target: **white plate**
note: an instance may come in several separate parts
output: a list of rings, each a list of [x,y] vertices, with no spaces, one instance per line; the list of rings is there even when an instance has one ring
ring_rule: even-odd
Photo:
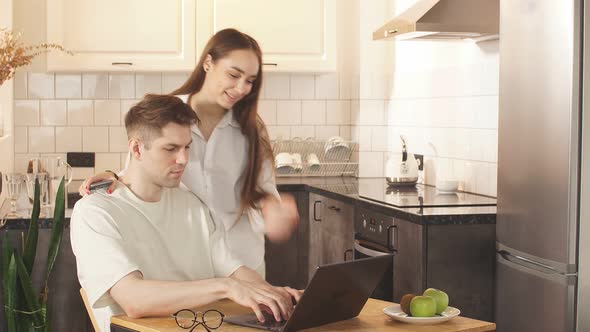
[[[441,323],[447,321],[460,314],[460,310],[456,308],[452,307],[448,307],[439,315],[432,317],[412,317],[403,312],[399,304],[394,305],[390,306],[383,309],[384,313],[395,320],[407,323],[416,324],[421,324],[425,325],[430,324],[436,324]]]

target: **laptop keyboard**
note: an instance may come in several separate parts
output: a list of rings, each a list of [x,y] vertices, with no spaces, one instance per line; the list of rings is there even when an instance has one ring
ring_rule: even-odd
[[[252,320],[248,321],[248,323],[266,327],[280,327],[286,324],[286,321],[276,321],[273,315],[272,314],[268,314],[264,311],[265,321],[266,322],[261,322],[257,319],[256,318]]]

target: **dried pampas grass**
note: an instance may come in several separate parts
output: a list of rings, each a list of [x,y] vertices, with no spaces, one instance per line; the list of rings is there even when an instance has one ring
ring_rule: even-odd
[[[65,52],[71,55],[74,53],[66,50],[60,45],[52,43],[43,43],[36,45],[25,45],[21,38],[21,34],[14,34],[11,30],[0,28],[0,85],[13,77],[17,68],[28,65],[32,62],[33,58],[42,53],[48,52],[52,50],[57,50]]]

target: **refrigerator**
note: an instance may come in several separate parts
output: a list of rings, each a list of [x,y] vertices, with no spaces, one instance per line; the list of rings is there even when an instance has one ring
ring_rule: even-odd
[[[590,331],[590,229],[590,75],[590,49],[587,44],[590,40],[589,4],[582,0],[500,0],[500,31],[499,54],[500,59],[498,145],[498,194],[496,237],[496,259],[495,320],[498,332],[559,331]]]

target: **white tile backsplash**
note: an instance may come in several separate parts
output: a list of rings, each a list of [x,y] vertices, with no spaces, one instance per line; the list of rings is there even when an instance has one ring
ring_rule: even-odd
[[[135,98],[135,74],[110,73],[109,76],[108,87],[109,95],[109,99],[131,99]]]
[[[17,70],[14,77],[13,81],[14,85],[14,99],[27,99],[27,72],[23,71]]]
[[[266,125],[275,125],[277,122],[277,100],[260,100],[258,104],[258,113]]]
[[[26,127],[20,127],[18,126],[14,128],[14,131],[15,153],[27,153],[28,151],[28,128]]]
[[[55,126],[65,126],[67,123],[67,115],[66,100],[41,100],[40,105],[40,124],[44,126],[50,125]]]
[[[183,85],[190,75],[190,73],[162,73],[162,93],[170,93],[177,89]]]
[[[55,152],[55,127],[28,127],[29,148],[29,152],[36,153],[40,153]]]
[[[277,103],[277,124],[282,125],[300,125],[302,122],[302,117],[301,100],[278,100]]]
[[[295,126],[291,128],[291,134],[292,138],[300,138],[304,140],[310,137],[313,138],[316,136],[315,127],[313,126]]]
[[[73,126],[92,126],[94,122],[94,102],[91,100],[67,100],[67,117],[68,125]]]
[[[28,98],[35,99],[55,99],[55,89],[54,74],[36,73],[28,73]]]
[[[382,125],[386,123],[385,108],[385,104],[384,100],[360,100],[360,118],[359,125]]]
[[[326,122],[327,124],[344,125],[351,125],[351,104],[349,100],[327,100],[327,107],[326,111],[327,115]]]
[[[283,140],[290,139],[291,137],[291,127],[289,126],[282,126],[270,125],[272,126],[267,126],[267,127],[271,140],[275,140],[279,139]]]
[[[308,75],[302,75],[292,74],[290,82],[290,99],[314,99],[315,95],[315,80],[314,75],[306,74]]]
[[[111,152],[128,152],[128,138],[126,132],[125,127],[119,127],[109,127],[109,143],[110,141],[109,150]]]
[[[338,126],[333,125],[330,125],[326,126],[316,126],[316,140],[326,140],[334,136],[341,136],[340,131],[340,127]]]
[[[94,124],[97,126],[106,126],[121,125],[121,104],[120,100],[95,100],[94,107]]]
[[[388,132],[388,127],[384,126],[379,127],[373,127],[371,133],[371,150],[376,151],[387,152],[388,150],[387,138]]]
[[[384,157],[383,152],[367,152],[359,151],[359,159],[360,163],[359,168],[359,177],[384,177]]]
[[[326,100],[302,100],[302,125],[321,124],[319,125],[326,124]]]
[[[108,93],[109,89],[109,78],[108,74],[104,73],[86,73],[82,75],[82,87],[83,99],[108,99],[109,97]]]
[[[85,152],[109,152],[109,127],[84,127],[82,134],[82,150]]]
[[[265,75],[263,84],[264,88],[264,99],[290,99],[290,75],[284,74],[273,73]]]
[[[81,74],[56,74],[55,79],[56,99],[82,99],[82,78]]]
[[[95,172],[101,172],[105,170],[111,170],[115,172],[119,171],[121,167],[121,153],[97,153],[95,157]]]
[[[82,152],[82,127],[55,127],[56,143],[56,152]]]
[[[39,114],[40,102],[37,100],[14,100],[14,121],[16,126],[35,125],[39,125]]]
[[[315,76],[315,93],[316,99],[339,99],[339,82],[337,73],[330,73],[328,74],[319,74]]]
[[[141,100],[134,99],[130,99],[132,100],[121,100],[120,104],[121,110],[121,123],[124,127],[125,121],[125,117],[128,112],[131,108],[132,107],[140,101]]]
[[[135,74],[135,98],[140,99],[144,97],[144,95],[149,93],[156,94],[162,94],[162,73],[153,73],[151,74]]]
[[[385,159],[389,152],[399,153],[401,149],[399,134],[407,135],[409,152],[423,154],[427,165],[426,182],[434,184],[437,163],[447,164],[454,177],[461,178],[461,190],[496,195],[496,181],[498,106],[498,61],[493,46],[484,52],[473,46],[420,43],[422,45],[396,44],[395,56],[383,47],[384,56],[373,53],[382,51],[380,46],[370,53],[360,52],[356,56],[361,66],[343,66],[339,72],[310,74],[265,73],[258,108],[259,114],[266,124],[270,138],[314,137],[322,141],[336,135],[359,143],[360,176],[383,176]],[[97,153],[97,168],[117,168],[124,166],[127,147],[123,116],[145,93],[170,93],[185,82],[191,73],[122,73],[30,74],[18,72],[15,81],[15,115],[16,155],[23,158],[32,152],[49,153],[79,150]],[[44,133],[49,136],[39,144],[34,141]],[[377,58],[382,59],[374,63],[363,63]],[[429,143],[436,145],[435,152]]]

